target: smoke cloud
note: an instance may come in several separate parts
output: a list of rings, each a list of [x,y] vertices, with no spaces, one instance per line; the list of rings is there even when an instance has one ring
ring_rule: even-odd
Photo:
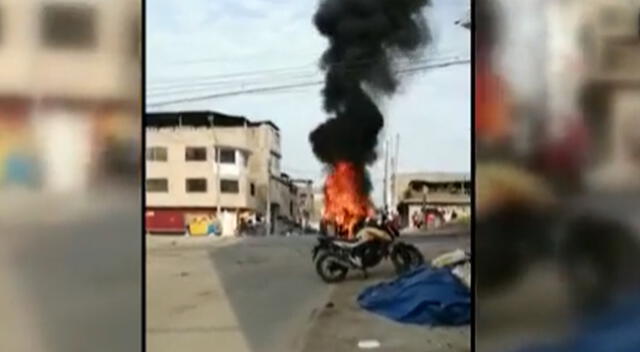
[[[348,161],[360,167],[366,179],[365,166],[375,161],[378,135],[384,124],[384,119],[372,96],[390,96],[396,91],[399,81],[395,68],[397,59],[403,57],[414,58],[432,39],[422,10],[431,4],[429,0],[323,0],[320,4],[313,20],[318,31],[329,40],[329,46],[320,59],[321,68],[326,72],[325,85],[322,91],[325,111],[332,116],[310,133],[310,139],[315,155],[324,163],[333,165],[341,161]]]

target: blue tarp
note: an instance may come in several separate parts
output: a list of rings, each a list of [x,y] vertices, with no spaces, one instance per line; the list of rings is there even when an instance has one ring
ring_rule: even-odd
[[[364,309],[383,316],[398,322],[422,325],[461,325],[470,323],[471,309],[470,291],[447,269],[440,269],[420,267],[390,282],[385,282],[366,288],[358,297],[358,303]]]

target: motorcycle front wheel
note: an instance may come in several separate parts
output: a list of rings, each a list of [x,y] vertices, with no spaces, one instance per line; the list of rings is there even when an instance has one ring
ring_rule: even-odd
[[[315,261],[316,271],[322,280],[327,283],[334,283],[343,281],[345,279],[349,269],[345,266],[337,261],[335,255],[329,252],[322,252]]]
[[[397,274],[400,275],[405,273],[424,264],[424,258],[421,252],[414,246],[409,244],[400,243],[393,247],[390,257]]]

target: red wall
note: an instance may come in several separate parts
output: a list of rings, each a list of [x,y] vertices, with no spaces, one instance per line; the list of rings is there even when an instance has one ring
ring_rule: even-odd
[[[184,233],[185,229],[184,211],[176,210],[153,210],[151,209],[146,211],[145,216],[145,227],[147,232],[168,233]]]

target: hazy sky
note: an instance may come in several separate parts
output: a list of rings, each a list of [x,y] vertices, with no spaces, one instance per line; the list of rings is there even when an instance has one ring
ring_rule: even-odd
[[[212,110],[245,116],[252,120],[273,120],[281,129],[283,154],[282,169],[294,177],[322,179],[322,165],[315,159],[308,141],[308,133],[325,119],[319,85],[190,101],[164,105],[152,104],[183,98],[201,97],[215,93],[238,91],[259,87],[313,82],[322,78],[316,64],[326,45],[326,40],[316,32],[311,20],[317,5],[317,1],[285,0],[155,0],[147,3],[147,111]],[[397,94],[381,106],[386,118],[385,134],[400,134],[399,171],[453,171],[470,172],[470,115],[471,109],[470,64],[461,64],[414,73],[408,76]],[[470,57],[470,31],[453,24],[468,10],[468,0],[436,0],[427,12],[436,40],[424,56],[440,62],[455,57],[464,59]],[[374,183],[378,184],[382,175],[382,166],[380,162],[372,167]]]

